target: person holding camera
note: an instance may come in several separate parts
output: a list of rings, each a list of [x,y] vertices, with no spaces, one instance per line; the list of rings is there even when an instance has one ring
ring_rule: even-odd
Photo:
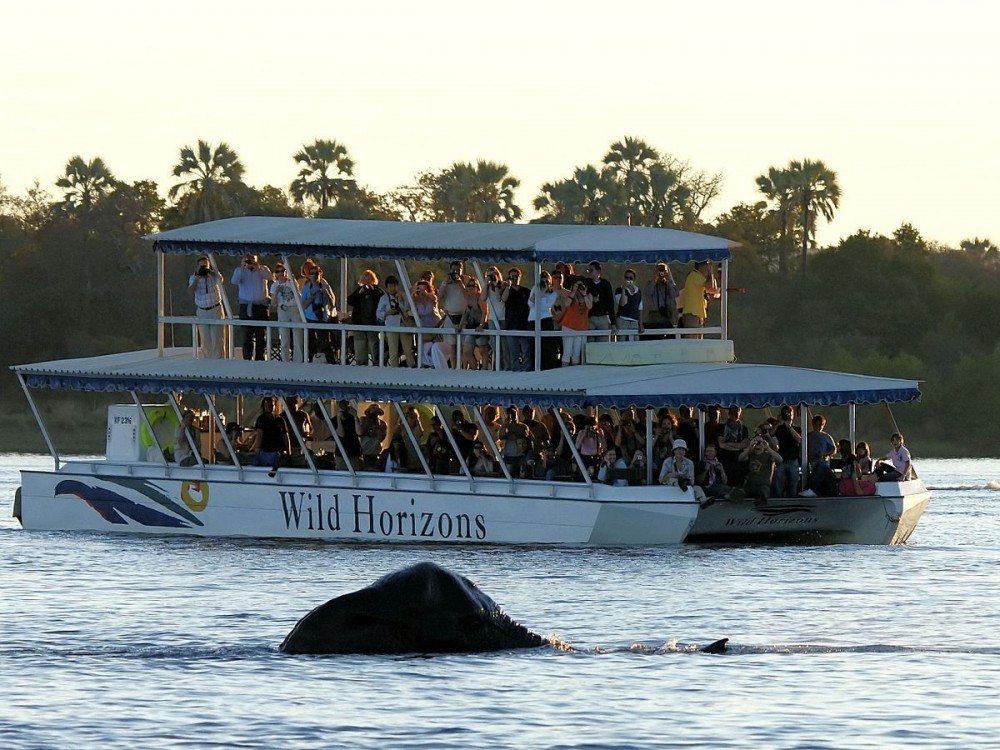
[[[644,296],[646,315],[646,328],[661,329],[677,327],[677,300],[679,292],[668,265],[663,261],[656,264],[653,278],[644,290]],[[665,335],[648,336],[645,338],[669,338]]]
[[[244,257],[241,265],[234,272],[230,282],[238,287],[239,319],[264,321],[268,320],[269,304],[268,290],[272,279],[272,272],[267,266],[260,264],[258,255],[249,254]],[[244,360],[263,360],[265,356],[266,332],[264,328],[257,326],[246,326],[244,330],[244,335],[242,348]]]
[[[740,495],[744,497],[748,496],[760,502],[765,502],[770,496],[771,487],[774,475],[775,467],[782,462],[782,457],[772,446],[767,436],[762,434],[758,431],[750,440],[748,445],[739,453],[739,461],[746,464],[746,478],[741,489],[736,487],[731,494],[732,499],[742,499]]]
[[[464,266],[462,261],[456,260],[451,262],[448,273],[438,290],[439,304],[452,326],[457,330],[461,328],[463,324],[467,307],[465,287]]]
[[[567,332],[562,335],[562,367],[581,364],[586,337],[577,332],[587,331],[589,326],[589,314],[593,304],[593,298],[588,290],[585,282],[581,280],[575,280],[571,289],[566,289],[562,296],[561,303],[563,311],[559,321],[561,328]]]
[[[210,259],[204,255],[198,258],[195,271],[189,278],[189,290],[193,295],[196,308],[196,317],[204,319],[220,320],[225,318],[225,312],[222,306],[222,284],[224,280],[221,273],[212,268]],[[222,325],[197,325],[200,342],[198,353],[199,358],[222,358],[224,354],[224,330]]]
[[[364,415],[358,419],[356,427],[361,451],[362,468],[366,470],[376,470],[383,443],[387,435],[387,426],[382,417],[385,413],[377,403],[371,403],[366,409]]]
[[[794,497],[798,492],[801,448],[802,438],[800,430],[793,424],[795,413],[793,407],[787,405],[782,407],[780,414],[781,418],[772,435],[777,441],[777,451],[783,460],[776,470],[774,485],[776,497]]]
[[[535,319],[539,320],[539,327],[541,331],[554,331],[555,324],[553,318],[552,309],[558,298],[558,294],[552,287],[551,275],[546,271],[541,271],[538,285],[532,289],[529,295],[529,327],[534,330]],[[544,370],[553,369],[559,366],[559,356],[557,339],[553,336],[542,336],[540,346],[540,369]]]
[[[385,293],[379,300],[376,312],[376,317],[380,324],[390,327],[400,327],[412,322],[412,315],[405,297],[401,292],[399,280],[395,275],[389,275],[385,281],[386,286]],[[386,353],[388,365],[392,367],[400,366],[401,360],[405,357],[408,361],[412,358],[413,342],[412,334],[390,331],[386,331]]]
[[[615,296],[610,282],[602,277],[602,264],[596,261],[591,261],[587,267],[588,278],[587,285],[588,292],[592,295],[593,303],[588,322],[589,330],[594,331],[609,331],[612,336],[617,333],[615,305]],[[591,340],[603,340],[593,336]]]
[[[481,293],[480,302],[485,304],[487,309],[487,323],[491,329],[500,330],[504,329],[505,305],[501,298],[502,290],[502,275],[497,266],[491,266],[486,272],[486,284]],[[500,337],[499,344],[500,367],[504,370],[510,370],[510,353],[508,341],[505,337]],[[492,345],[493,337],[488,337]]]
[[[378,284],[378,278],[374,270],[368,268],[362,274],[357,287],[347,298],[347,303],[352,307],[351,322],[354,325],[375,326],[379,324],[377,313],[379,302],[384,293]],[[354,331],[353,336],[356,365],[382,364],[378,361],[379,337],[378,331]]]
[[[684,492],[695,483],[695,468],[692,460],[686,457],[687,445],[685,440],[678,438],[673,441],[673,455],[663,462],[658,478],[659,484],[677,486]]]
[[[283,264],[278,263],[275,270],[275,279],[270,288],[271,306],[276,318],[280,322],[302,322],[301,317],[296,299],[299,295],[299,290],[296,280],[291,278]],[[279,328],[280,341],[279,354],[281,360],[303,362],[304,350],[302,335],[302,328]]]
[[[519,411],[517,407],[512,405],[506,409],[506,419],[499,432],[499,438],[502,444],[501,456],[513,477],[518,478],[522,476],[526,456],[529,452],[529,439],[530,435],[527,425],[519,420]]]
[[[320,354],[331,364],[336,363],[328,324],[337,322],[336,297],[329,283],[324,279],[322,268],[314,263],[307,271],[308,279],[302,286],[300,297],[306,323],[316,324],[308,329],[308,358]]]
[[[623,272],[623,285],[615,290],[616,318],[618,331],[636,331],[640,334],[644,332],[642,320],[643,304],[642,292],[636,282],[636,273],[634,269],[628,268]],[[633,333],[627,333],[624,338],[631,341],[638,340],[638,336]]]
[[[501,299],[505,306],[504,331],[529,331],[532,327],[529,321],[529,304],[530,290],[521,285],[522,272],[519,268],[513,267],[508,270],[508,277],[501,287]],[[529,371],[534,368],[532,336],[511,336],[505,337],[510,349],[510,369],[514,371]]]

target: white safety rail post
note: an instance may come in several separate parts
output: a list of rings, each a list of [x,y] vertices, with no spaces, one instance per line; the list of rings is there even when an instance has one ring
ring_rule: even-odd
[[[163,321],[165,314],[165,259],[164,254],[157,245],[156,252],[157,284],[157,347],[158,355],[162,357],[164,353],[165,345],[165,325]]]
[[[40,414],[27,386],[25,379],[19,372],[17,377],[35,419],[55,464],[55,470],[58,471],[60,467],[60,458],[52,440],[45,426]]]
[[[238,471],[238,476],[242,482],[243,477],[243,468],[239,461],[237,452],[229,438],[224,425],[212,399],[208,393],[203,393],[202,395],[211,414],[221,437],[228,450],[234,466]]]
[[[302,450],[305,459],[314,476],[314,480],[319,483],[318,469],[317,469],[303,435],[302,435],[297,423],[293,417],[284,396],[278,396],[279,401],[284,412],[288,417],[286,420],[290,425],[298,443]]]
[[[413,340],[407,339],[406,344],[413,343],[414,347],[412,353],[415,361],[411,363],[410,358],[411,352],[407,351],[407,364],[413,367],[419,364],[421,357],[420,347],[422,343],[419,332],[413,330],[419,327],[419,318],[417,313],[416,304],[413,298],[412,289],[405,267],[401,260],[396,259],[394,263],[402,290],[413,320],[413,326],[408,328],[408,335],[413,336]]]
[[[724,259],[721,264],[721,289],[720,308],[721,336],[722,340],[728,340],[728,297],[729,275],[729,259]]]
[[[225,318],[229,323],[225,325],[224,335],[224,347],[226,358],[231,359],[234,357],[236,332],[232,322],[235,318],[226,288],[226,283],[220,283],[221,300]],[[205,253],[210,261],[211,265],[219,273],[221,278],[222,271],[213,252]]]
[[[492,433],[485,421],[478,406],[474,406],[471,410],[476,420],[485,439],[490,447],[491,451],[496,458],[503,474],[513,488],[513,478],[502,457],[501,452],[493,437]]]
[[[801,484],[800,491],[807,489],[807,483],[809,474],[808,455],[808,444],[809,416],[806,404],[800,403],[797,407],[799,411],[800,431],[801,435],[800,454],[800,460]]]
[[[565,439],[580,470],[584,481],[590,489],[591,495],[593,497],[593,481],[588,472],[585,464],[575,444],[575,441],[569,432],[561,415],[557,408],[553,413]]]
[[[487,309],[487,324],[492,331],[500,331],[500,326],[496,311],[488,294],[488,284],[479,264],[479,261],[474,259],[472,262],[473,269],[482,291],[486,295]],[[490,336],[493,342],[493,370],[498,372],[501,368],[501,337],[499,333],[492,333]]]
[[[468,479],[470,483],[470,490],[474,489],[475,483],[474,479],[463,455],[462,456],[450,427],[450,423],[445,419],[443,411],[438,404],[432,404],[435,414],[439,419],[444,429],[445,434],[450,444],[463,473]]]
[[[201,446],[195,444],[193,437],[184,429],[182,431],[188,444],[192,451],[201,470],[203,478],[206,476],[205,466],[201,454]],[[183,413],[178,404],[177,394],[171,391],[168,395],[170,405],[174,413],[178,419],[179,424],[183,425]],[[175,444],[175,457],[177,447]]]
[[[651,486],[653,482],[653,427],[652,423],[654,412],[652,408],[648,407],[645,411],[646,465],[646,482],[647,486]],[[700,441],[703,442],[704,438],[700,436]],[[699,451],[699,455],[702,455],[703,451]],[[702,431],[700,425],[698,430]]]
[[[425,473],[430,480],[430,488],[434,489],[433,473],[427,460],[412,429],[408,423],[401,404],[397,401],[393,401],[392,403],[401,421],[401,425],[405,431]]]
[[[535,296],[533,345],[534,359],[534,371],[541,371],[541,313],[540,309],[541,303],[540,285],[541,261],[536,259],[533,264],[533,283],[530,293]]]
[[[356,484],[358,479],[357,472],[350,459],[346,454],[346,450],[341,439],[336,430],[322,399],[317,399],[316,402],[320,410],[325,423],[340,454],[352,477],[354,484]]]

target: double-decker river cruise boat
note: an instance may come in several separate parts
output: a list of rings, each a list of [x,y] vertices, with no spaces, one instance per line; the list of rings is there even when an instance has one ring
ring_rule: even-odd
[[[693,455],[701,454],[708,409],[735,406],[753,410],[796,406],[804,436],[810,407],[846,407],[853,439],[855,406],[919,399],[918,382],[736,361],[728,330],[729,240],[682,231],[639,227],[431,223],[242,217],[171,230],[149,237],[158,259],[156,349],[14,366],[55,464],[50,471],[23,471],[14,509],[24,529],[447,544],[663,545],[688,541],[900,544],[908,539],[931,496],[916,477],[878,483],[873,496],[797,496],[754,501],[736,494],[710,502],[696,486],[659,482],[657,452],[680,435],[659,435],[663,418],[683,412]],[[549,317],[552,289],[538,286],[557,267],[571,290],[572,270],[596,261],[601,267],[673,269],[682,288],[691,263],[717,266],[718,320],[701,328],[557,330]],[[122,394],[108,410],[104,457],[64,459],[35,402],[38,388]],[[271,272],[261,259],[294,278],[301,264],[305,274],[272,317],[238,297],[225,266]],[[510,267],[521,269],[539,312],[517,328],[503,315]],[[416,282],[427,268],[465,290],[472,321],[448,307],[456,289],[441,292],[443,314],[430,317],[422,299],[434,281]],[[377,268],[394,276],[395,307],[371,321],[351,277],[379,291]],[[206,280],[198,265],[224,274],[217,298],[196,296],[191,315],[168,314],[166,301]],[[575,337],[583,339],[584,365],[545,368],[553,349]],[[323,279],[309,263],[341,277],[318,312],[307,287]],[[615,463],[600,455],[615,444],[625,454]],[[282,449],[266,446],[280,422]],[[190,344],[166,345],[170,336],[190,337]],[[355,299],[353,319],[347,319],[347,299]],[[264,284],[286,280],[277,273]]]

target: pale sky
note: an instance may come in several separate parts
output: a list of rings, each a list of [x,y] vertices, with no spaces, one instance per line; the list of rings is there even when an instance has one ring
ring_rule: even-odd
[[[843,198],[834,223],[819,225],[819,244],[828,245],[862,228],[889,234],[905,220],[930,240],[953,246],[974,235],[1000,243],[1000,137],[998,100],[1000,4],[992,0],[705,0],[682,2],[663,0],[350,1],[169,0],[5,0],[0,27],[0,63],[5,74],[0,107],[0,182],[19,195],[37,179],[51,192],[70,156],[102,157],[121,180],[154,179],[166,193],[180,148],[200,140],[229,142],[246,164],[248,184],[287,186],[297,173],[291,154],[316,138],[334,138],[349,148],[359,182],[381,192],[412,181],[416,172],[480,158],[503,162],[523,182],[517,198],[529,219],[541,183],[567,178],[576,166],[599,162],[611,142],[632,134],[708,173],[723,172],[726,184],[705,218],[759,198],[754,177],[797,158],[821,159],[838,173]]]

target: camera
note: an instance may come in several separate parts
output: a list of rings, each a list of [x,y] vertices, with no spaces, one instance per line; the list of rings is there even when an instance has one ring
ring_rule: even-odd
[[[201,266],[196,270],[196,275],[204,277],[209,275],[209,271],[208,267]]]

